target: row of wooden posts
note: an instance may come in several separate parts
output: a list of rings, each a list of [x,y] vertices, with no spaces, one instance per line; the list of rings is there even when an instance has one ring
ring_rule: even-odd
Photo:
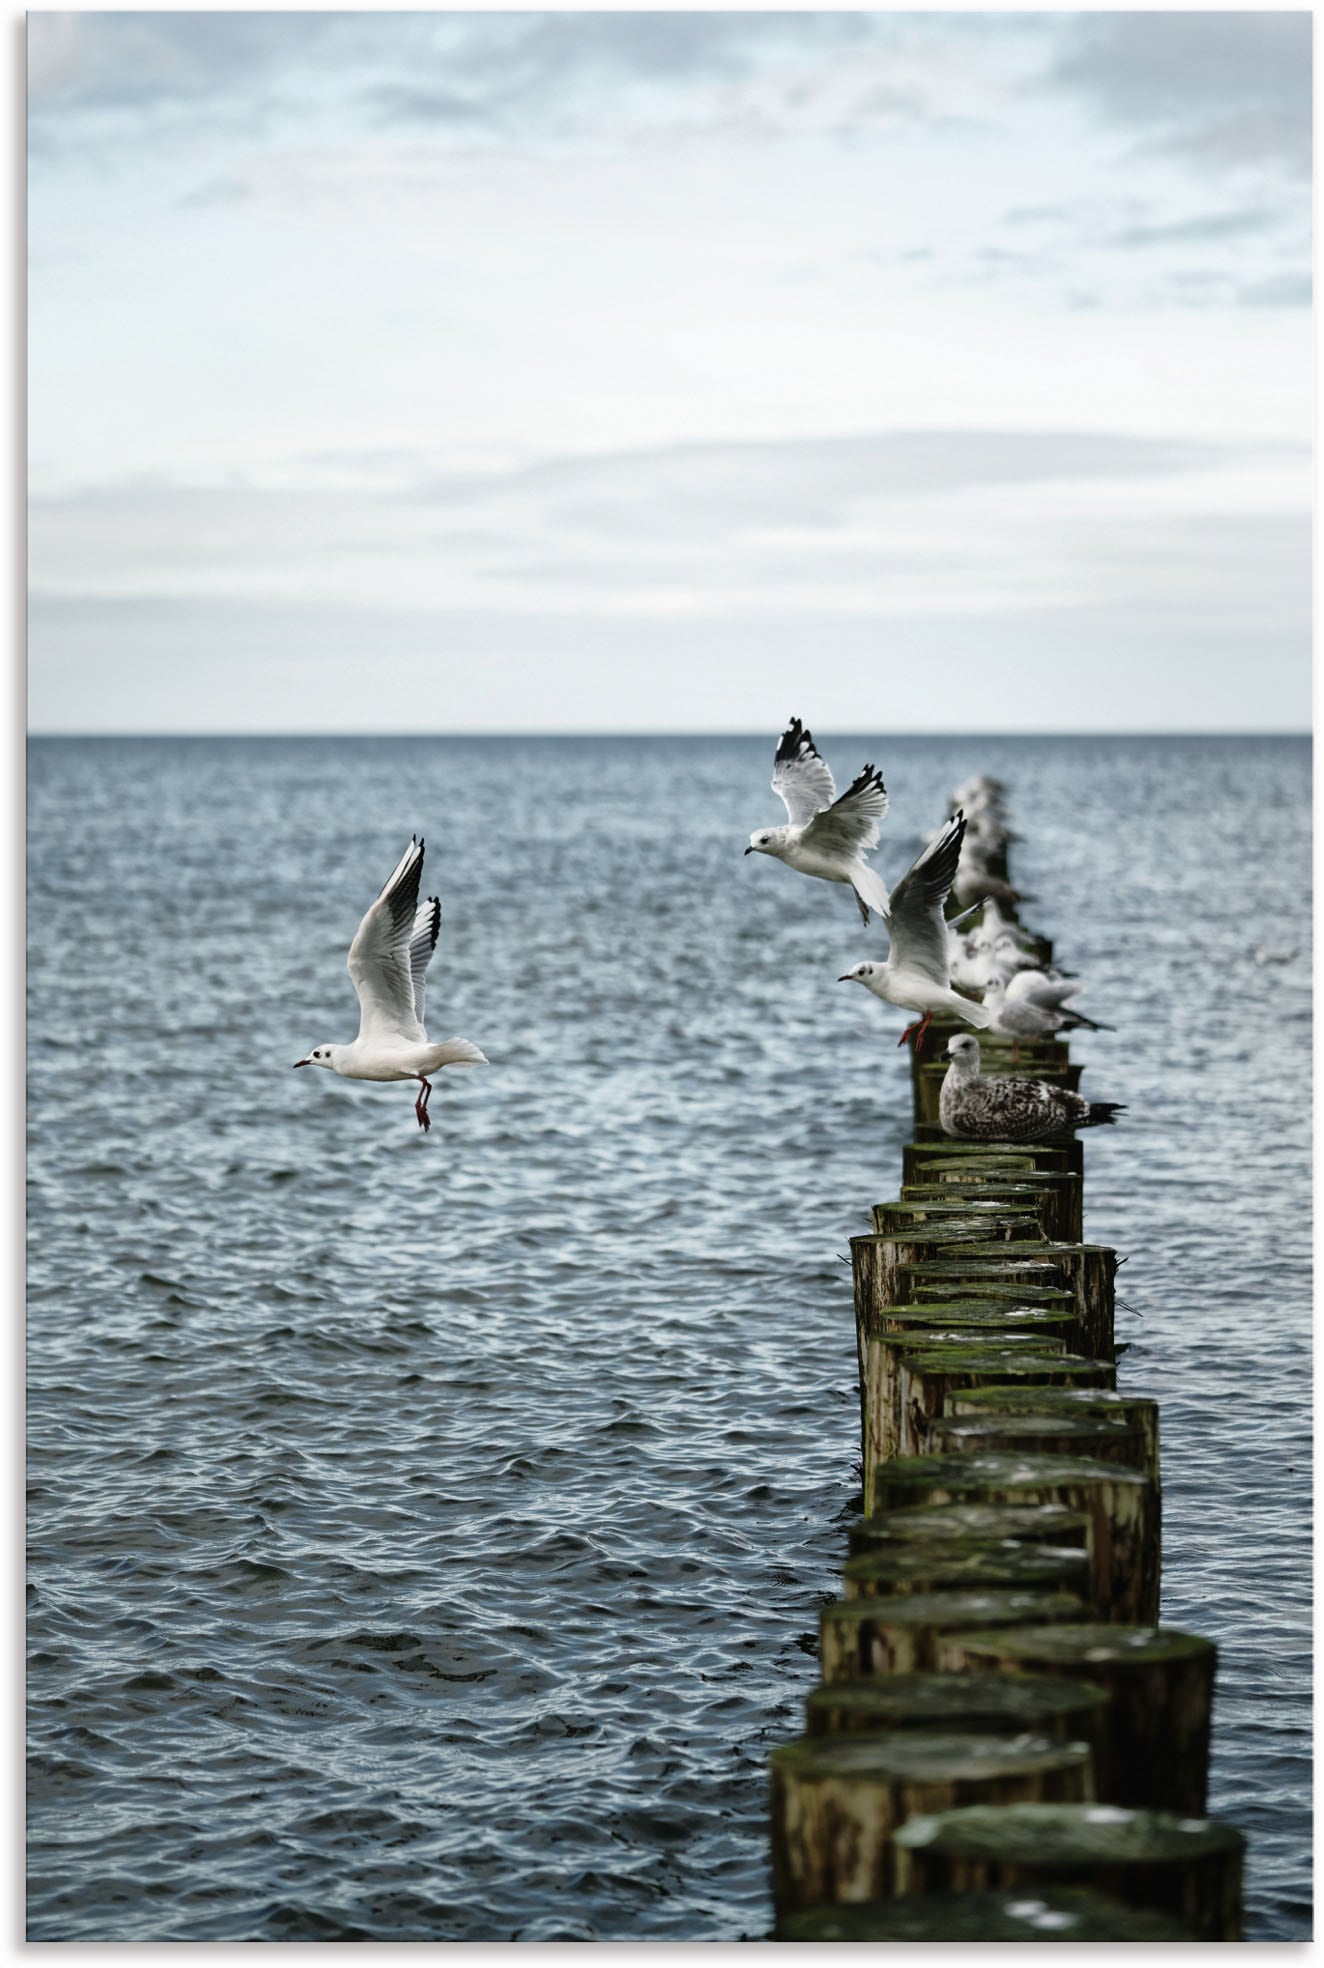
[[[1026,1144],[954,1141],[937,1124],[945,1045],[960,1022],[935,1019],[912,1060],[915,1136],[904,1150],[899,1199],[874,1206],[872,1234],[851,1238],[861,1402],[863,1510],[851,1533],[841,1597],[821,1609],[821,1682],[806,1700],[806,1734],[771,1754],[772,1871],[777,1938],[791,1941],[1240,1940],[1243,1836],[1205,1814],[1216,1650],[1209,1638],[1160,1625],[1161,1496],[1157,1402],[1117,1382],[1113,1250],[1083,1242],[1083,1151],[1078,1139]],[[1081,1071],[1059,1040],[1000,1041],[981,1033],[982,1068],[1076,1085]],[[1120,1129],[1106,1151],[1125,1152]]]

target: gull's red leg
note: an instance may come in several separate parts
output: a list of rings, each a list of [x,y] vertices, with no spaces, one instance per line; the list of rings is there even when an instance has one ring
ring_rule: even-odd
[[[916,1032],[914,1042],[914,1047],[917,1051],[919,1044],[930,1026],[932,1018],[932,1009],[930,1008],[925,1011],[923,1019]]]
[[[907,1041],[917,1029],[917,1022],[913,1021],[904,1030],[898,1042],[898,1048],[906,1044]]]
[[[421,1090],[416,1099],[415,1110],[419,1125],[425,1132],[430,1130],[430,1117],[427,1110],[431,1091],[430,1083],[421,1075],[419,1077]]]

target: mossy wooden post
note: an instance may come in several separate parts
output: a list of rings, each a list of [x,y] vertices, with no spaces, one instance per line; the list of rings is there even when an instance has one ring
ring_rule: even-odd
[[[1196,1937],[1178,1921],[1153,1909],[1128,1906],[1114,1896],[1086,1888],[1037,1886],[1033,1891],[927,1894],[805,1909],[788,1916],[774,1938],[791,1943],[1000,1943],[1041,1942],[1054,1943],[1191,1942]]]
[[[976,1415],[948,1413],[929,1416],[921,1447],[936,1454],[978,1452],[1009,1454],[1025,1453],[1057,1456],[1078,1454],[1139,1469],[1148,1474],[1149,1442],[1145,1431],[1120,1412],[1099,1412],[1077,1414],[1024,1412]],[[955,1394],[949,1394],[945,1404],[949,1410],[954,1404]]]
[[[922,1180],[901,1186],[901,1200],[924,1200],[941,1193],[956,1196],[972,1194],[1013,1201],[1024,1195],[1033,1196],[1045,1237],[1053,1241],[1075,1243],[1083,1240],[1083,1181],[1079,1176],[1065,1171],[1039,1170],[970,1158],[962,1162],[932,1161],[925,1164]]]
[[[1157,1485],[1160,1479],[1159,1414],[1157,1401],[1121,1390],[1066,1388],[1028,1388],[1011,1386],[955,1390],[947,1400],[947,1412],[954,1417],[993,1417],[1025,1413],[1048,1416],[1123,1414],[1130,1425],[1140,1430],[1145,1440],[1144,1468]]]
[[[975,1501],[944,1505],[927,1503],[915,1508],[888,1509],[856,1520],[849,1530],[849,1548],[853,1555],[880,1547],[903,1546],[918,1542],[930,1547],[937,1542],[959,1547],[980,1549],[1039,1543],[1087,1549],[1090,1519],[1086,1513],[1054,1504],[1002,1505]]]
[[[891,1845],[894,1832],[913,1815],[979,1803],[1078,1802],[1092,1798],[1091,1754],[1087,1745],[1026,1736],[908,1734],[804,1738],[778,1747],[770,1757],[773,1897],[777,1920],[808,1906],[868,1900],[892,1891]]]
[[[956,1548],[938,1539],[931,1545],[914,1542],[908,1546],[876,1547],[848,1558],[843,1569],[844,1597],[885,1597],[894,1593],[926,1593],[964,1589],[1070,1591],[1084,1600],[1090,1595],[1089,1555],[1083,1549],[1039,1544]]]
[[[969,1242],[954,1250],[894,1262],[889,1288],[907,1298],[925,1294],[964,1295],[981,1281],[998,1284],[1043,1282],[1072,1290],[1082,1327],[1082,1350],[1094,1357],[1111,1360],[1114,1356],[1114,1282],[1117,1253],[1103,1246],[1048,1243],[1019,1245],[1009,1252],[1003,1242]]]
[[[1076,1137],[1046,1142],[1005,1144],[976,1142],[948,1137],[937,1126],[927,1127],[913,1140],[902,1146],[902,1184],[924,1179],[922,1172],[928,1161],[946,1162],[966,1158],[987,1162],[996,1160],[1004,1166],[1015,1165],[1032,1169],[1072,1173],[1083,1176],[1083,1146]]]
[[[936,1354],[955,1353],[966,1359],[976,1347],[985,1349],[995,1341],[1001,1357],[1018,1352],[1040,1360],[1066,1353],[1060,1340],[1044,1336],[1036,1326],[1017,1327],[1009,1320],[999,1328],[977,1327],[906,1328],[870,1333],[864,1341],[864,1376],[862,1388],[862,1470],[866,1499],[869,1494],[870,1473],[876,1465],[900,1452],[902,1412],[899,1380],[901,1356],[914,1349]],[[986,1361],[992,1378],[993,1361]]]
[[[1095,1744],[1106,1730],[1109,1698],[1105,1690],[1072,1677],[989,1674],[957,1674],[924,1671],[886,1675],[855,1682],[822,1683],[806,1698],[806,1731],[810,1736],[921,1731],[932,1733],[1031,1733],[1056,1741],[1077,1740]]]
[[[1153,1483],[1140,1471],[1081,1458],[968,1454],[903,1458],[880,1464],[873,1471],[871,1511],[910,1508],[927,1503],[1055,1503],[1090,1515],[1092,1602],[1098,1617],[1117,1624],[1153,1623],[1157,1620],[1159,1580],[1159,1499]]]
[[[924,1894],[1084,1885],[1174,1917],[1202,1941],[1241,1940],[1241,1884],[1244,1838],[1230,1825],[1164,1812],[1131,1811],[1107,1804],[1074,1806],[1014,1805],[999,1807],[974,1806],[913,1818],[893,1836],[897,1891]]]
[[[1214,1643],[1200,1636],[1164,1627],[1078,1624],[1064,1637],[1055,1623],[1021,1630],[968,1632],[935,1646],[938,1667],[963,1675],[973,1673],[1079,1675],[1108,1690],[1111,1700],[1107,1735],[1100,1749],[1098,1795],[1107,1801],[1137,1808],[1161,1808],[1199,1817],[1206,1809],[1212,1703],[1216,1660]]]
[[[982,1631],[987,1627],[1038,1625],[1088,1617],[1081,1599],[1070,1593],[968,1590],[957,1592],[894,1595],[880,1599],[857,1599],[832,1601],[820,1609],[820,1657],[823,1682],[866,1679],[878,1675],[934,1669],[938,1636],[963,1630]]]
[[[971,1233],[977,1224],[987,1222],[1004,1231],[1007,1219],[1026,1219],[1026,1236],[1043,1236],[1040,1212],[1033,1196],[1021,1194],[1007,1200],[989,1197],[985,1192],[971,1191],[960,1194],[949,1186],[918,1201],[899,1200],[875,1205],[872,1212],[874,1234],[902,1238],[923,1236],[930,1225],[958,1223]]]
[[[895,1415],[886,1418],[883,1433],[896,1442],[892,1452],[906,1457],[930,1453],[929,1429],[942,1415],[948,1394],[957,1388],[1003,1384],[1112,1386],[1116,1369],[1108,1362],[1067,1353],[1031,1355],[1023,1348],[999,1348],[991,1342],[960,1348],[927,1348],[921,1338],[896,1356],[894,1376]],[[866,1508],[871,1508],[871,1464],[865,1468]]]

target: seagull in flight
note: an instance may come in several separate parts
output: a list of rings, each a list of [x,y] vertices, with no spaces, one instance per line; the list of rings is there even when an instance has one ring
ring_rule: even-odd
[[[321,1044],[294,1066],[321,1066],[346,1078],[383,1082],[418,1080],[421,1086],[414,1107],[420,1129],[429,1131],[430,1077],[446,1065],[489,1064],[479,1047],[459,1037],[438,1043],[429,1041],[424,1026],[425,975],[438,940],[441,905],[436,897],[418,901],[425,842],[414,837],[379,895],[362,919],[349,951],[347,967],[360,1004],[360,1031],[352,1044]]]
[[[878,823],[887,812],[889,800],[879,771],[867,764],[844,793],[837,797],[833,775],[798,717],[792,719],[777,746],[771,785],[786,807],[790,824],[754,832],[744,853],[767,853],[805,874],[852,886],[864,924],[869,924],[871,908],[884,916],[888,908],[888,892],[878,873],[862,859],[878,845]]]
[[[959,863],[966,822],[959,812],[923,851],[892,890],[885,917],[891,943],[886,963],[861,962],[837,980],[860,982],[876,996],[903,1009],[924,1014],[903,1031],[898,1046],[913,1036],[916,1047],[928,1028],[934,1010],[943,1009],[956,1012],[973,1026],[988,1026],[992,1016],[982,1005],[958,994],[950,985],[948,928],[943,909]]]
[[[1126,1110],[1120,1103],[1093,1103],[1066,1087],[1028,1078],[980,1076],[980,1043],[971,1033],[956,1034],[946,1047],[951,1059],[940,1093],[940,1120],[944,1133],[957,1138],[1029,1142],[1070,1130],[1114,1123],[1116,1113]]]

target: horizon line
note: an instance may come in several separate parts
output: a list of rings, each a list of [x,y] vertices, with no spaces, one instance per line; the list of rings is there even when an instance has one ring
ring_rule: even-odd
[[[26,739],[221,739],[232,740],[321,739],[393,739],[428,740],[529,738],[534,740],[652,738],[689,739],[766,738],[771,725],[754,728],[614,728],[610,729],[483,727],[444,730],[267,728],[251,730],[190,728],[170,729],[95,729],[27,728]],[[999,739],[1253,737],[1314,738],[1313,723],[1301,726],[1248,727],[1244,726],[1133,728],[1106,727],[1037,729],[985,728],[960,730],[916,728],[887,730],[888,738]],[[846,725],[815,721],[821,730],[839,738],[883,736],[884,726]]]

